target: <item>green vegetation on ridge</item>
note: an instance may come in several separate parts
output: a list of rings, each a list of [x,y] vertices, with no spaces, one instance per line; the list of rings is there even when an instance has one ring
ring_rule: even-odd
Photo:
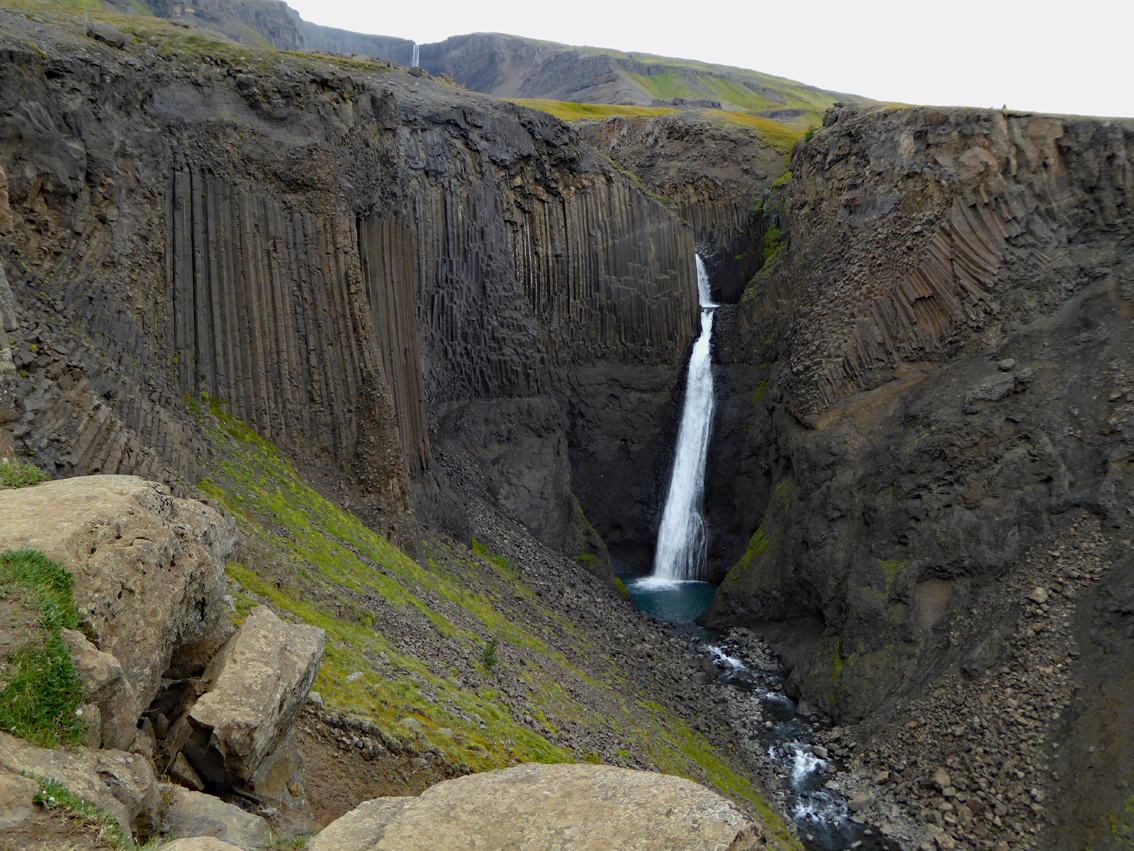
[[[20,458],[14,458],[6,462],[0,462],[0,490],[18,488],[33,485],[47,480],[47,475],[32,463]]]

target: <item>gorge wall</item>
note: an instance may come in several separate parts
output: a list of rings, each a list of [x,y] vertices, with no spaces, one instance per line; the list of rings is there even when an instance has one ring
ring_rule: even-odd
[[[414,539],[412,481],[420,515],[449,530],[471,532],[446,477],[468,460],[504,510],[538,526],[550,544],[609,563],[573,497],[565,444],[567,405],[603,411],[613,405],[606,384],[635,388],[644,374],[655,405],[670,408],[682,358],[698,323],[690,228],[617,174],[550,116],[473,97],[379,65],[350,65],[245,51],[155,23],[119,52],[87,37],[74,23],[31,33],[42,50],[32,51],[14,35],[6,39],[0,134],[12,222],[3,257],[19,320],[10,333],[15,404],[1,427],[56,475],[133,471],[182,486],[195,484],[207,448],[200,417],[234,416],[285,451],[326,490],[408,543]],[[665,443],[655,424],[630,466],[638,480],[619,481],[614,495],[650,491]],[[532,442],[519,456],[500,435],[525,432]],[[461,463],[432,463],[445,454],[460,455]]]
[[[744,286],[765,264],[764,236],[773,222],[761,212],[772,185],[786,178],[787,159],[784,147],[742,123],[710,112],[694,110],[648,118],[611,117],[605,120],[579,120],[572,124],[585,140],[642,181],[650,192],[666,198],[672,209],[692,227],[697,248],[709,271],[713,298],[720,303],[714,322],[714,381],[718,400],[750,399],[766,377],[742,364],[733,369],[730,340]],[[736,561],[750,539],[748,508],[738,516],[737,505],[751,506],[755,495],[742,491],[750,480],[743,467],[749,428],[748,413],[741,405],[718,406],[709,452],[704,510],[710,530],[708,569],[717,582]],[[580,455],[574,474],[585,477],[591,468],[589,456]]]
[[[721,421],[745,424],[744,472],[731,488],[739,523],[750,537],[706,618],[711,625],[746,624],[758,629],[783,653],[801,696],[877,733],[877,768],[938,758],[973,787],[1001,746],[1026,783],[1047,784],[1067,799],[1045,848],[1088,826],[1103,848],[1111,842],[1094,828],[1119,809],[1130,745],[1123,736],[1097,743],[1102,760],[1058,746],[1096,724],[1115,729],[1129,722],[1134,691],[1129,675],[1100,674],[1098,659],[1130,652],[1123,580],[1130,568],[1134,375],[1134,131],[1129,124],[1023,114],[922,108],[870,111],[835,108],[821,132],[794,147],[791,181],[764,204],[769,218],[785,231],[786,244],[747,287],[735,325],[719,343],[725,369],[746,374],[754,393],[724,400]],[[1002,813],[1021,824],[1042,824],[1047,817],[1007,795]],[[932,717],[927,737],[910,734]]]

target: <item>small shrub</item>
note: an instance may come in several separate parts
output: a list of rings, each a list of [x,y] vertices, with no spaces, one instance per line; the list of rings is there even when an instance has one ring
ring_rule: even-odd
[[[13,489],[33,485],[47,480],[48,476],[40,469],[28,461],[18,458],[14,458],[7,461],[0,461],[0,489]]]
[[[500,640],[499,635],[494,635],[485,645],[481,655],[481,662],[482,666],[486,672],[491,671],[498,661],[497,653]]]

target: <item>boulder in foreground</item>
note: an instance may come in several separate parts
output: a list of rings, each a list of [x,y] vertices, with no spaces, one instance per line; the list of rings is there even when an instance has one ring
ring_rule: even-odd
[[[417,798],[392,798],[369,801],[332,823],[307,845],[311,851],[460,851],[489,848],[498,850],[552,848],[568,851],[739,851],[769,847],[769,836],[726,799],[684,778],[606,766],[529,764],[454,779],[433,786]]]

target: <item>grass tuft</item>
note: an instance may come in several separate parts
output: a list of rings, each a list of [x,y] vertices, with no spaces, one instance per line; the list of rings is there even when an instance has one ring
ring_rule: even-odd
[[[56,780],[49,778],[38,778],[41,787],[33,799],[34,803],[49,811],[57,811],[64,817],[96,830],[100,839],[116,848],[123,849],[133,849],[135,845],[131,837],[125,833],[115,818],[101,809],[81,798]]]
[[[30,462],[19,458],[15,458],[4,462],[0,461],[0,489],[13,489],[38,484],[48,479],[48,475]]]
[[[85,726],[74,716],[82,695],[81,682],[61,634],[63,628],[78,628],[78,615],[71,598],[72,577],[66,570],[39,552],[26,550],[0,554],[0,588],[6,598],[10,590],[42,612],[41,628],[31,641],[4,661],[3,673],[0,677],[0,728],[37,745],[50,748],[79,743]]]

